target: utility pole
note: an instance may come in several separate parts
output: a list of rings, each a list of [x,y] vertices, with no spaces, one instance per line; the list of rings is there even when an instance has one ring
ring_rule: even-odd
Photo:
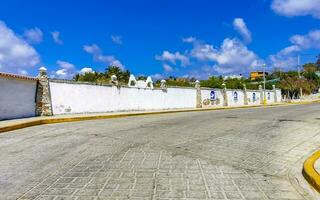
[[[298,55],[297,59],[298,71],[298,75],[299,79],[301,79],[301,75],[300,64],[300,55]],[[302,94],[302,89],[300,86],[300,99],[302,98],[303,92]]]
[[[263,90],[264,88],[263,95],[263,103],[266,104],[267,103],[266,96],[266,83],[265,70],[266,64],[263,64],[263,74],[264,86]]]
[[[300,55],[298,55],[297,60],[298,74],[299,78],[301,78],[300,65]]]

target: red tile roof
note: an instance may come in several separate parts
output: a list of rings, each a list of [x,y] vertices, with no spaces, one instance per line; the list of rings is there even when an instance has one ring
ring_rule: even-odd
[[[38,78],[32,77],[21,75],[14,74],[8,73],[0,72],[0,77],[6,77],[19,79],[30,80],[36,81],[37,79]]]

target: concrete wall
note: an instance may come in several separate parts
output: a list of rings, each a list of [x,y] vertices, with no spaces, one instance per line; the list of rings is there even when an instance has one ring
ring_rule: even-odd
[[[244,91],[227,89],[227,90],[204,88],[187,88],[173,87],[165,89],[142,89],[123,86],[120,87],[108,85],[98,85],[60,80],[48,80],[45,69],[44,68],[37,78],[23,76],[11,74],[0,73],[0,120],[18,118],[29,117],[37,115],[42,116],[57,114],[80,113],[112,112],[121,111],[146,110],[176,109],[183,108],[210,107],[222,107],[226,101],[228,106],[240,106],[245,105],[244,95]],[[256,105],[261,104],[260,90],[247,90],[248,105]],[[267,103],[273,103],[275,98],[274,90],[266,90]],[[276,91],[277,101],[281,102],[281,92],[278,88]],[[254,102],[253,96],[254,92],[256,97]],[[199,96],[198,90],[201,94]]]
[[[266,91],[266,96],[267,104],[275,102],[274,101],[274,91]]]
[[[244,105],[244,92],[241,90],[227,90],[228,106],[240,106]]]
[[[278,89],[276,90],[277,100],[279,102],[283,101],[282,100],[282,96],[281,91],[282,90]]]
[[[223,102],[224,100],[222,92],[222,90],[218,89],[201,89],[201,93],[202,103],[203,107],[216,107],[223,106]],[[214,100],[212,101],[210,101],[212,91],[214,94]]]
[[[158,89],[150,90],[152,89],[143,89],[123,87],[90,85],[88,84],[79,84],[56,82],[50,81],[50,89],[53,113],[54,114],[79,113],[96,112],[124,111],[139,110],[171,109],[178,108],[195,108],[196,104],[196,90],[191,88],[169,88],[165,91]]]
[[[260,96],[260,91],[258,90],[247,90],[248,105],[259,105],[261,103]]]
[[[18,79],[9,77],[4,77],[0,76],[0,120],[9,119],[29,117],[35,116],[35,109],[36,103],[35,104],[36,87],[37,81],[33,80]]]
[[[202,99],[202,103],[203,107],[212,107],[223,106],[224,97],[223,92],[222,90],[218,89],[202,89],[201,92]],[[227,100],[228,106],[240,106],[245,105],[244,98],[244,91],[242,90],[234,90],[228,89],[226,90],[227,96]],[[260,98],[261,91],[259,90],[247,90],[247,95],[248,105],[257,105],[261,104],[261,96]],[[266,99],[268,104],[273,103],[274,103],[274,95],[275,95],[273,90],[266,90]],[[280,102],[281,100],[281,90],[276,89],[277,95],[277,101]],[[212,101],[210,101],[211,97],[210,94],[213,90],[215,95],[216,100]]]

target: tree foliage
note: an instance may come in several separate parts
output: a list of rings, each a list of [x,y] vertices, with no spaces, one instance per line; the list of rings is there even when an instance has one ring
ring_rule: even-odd
[[[177,78],[173,76],[169,76],[169,78],[165,79],[166,81],[166,85],[169,86],[187,87],[193,87],[196,85],[194,84],[196,80],[195,78]],[[160,80],[156,81],[156,86],[159,87],[160,85]]]
[[[83,74],[76,74],[73,79],[76,81],[86,82],[105,83],[109,83],[110,80],[112,75],[116,75],[119,82],[119,83],[126,84],[127,84],[129,80],[130,74],[129,70],[123,70],[116,66],[111,66],[107,67],[104,73],[100,72],[87,72]]]

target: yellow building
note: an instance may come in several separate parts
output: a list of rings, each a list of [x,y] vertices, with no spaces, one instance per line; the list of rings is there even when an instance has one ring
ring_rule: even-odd
[[[263,71],[253,71],[255,72],[250,72],[250,78],[251,80],[255,80],[261,78],[263,78]],[[266,77],[268,74],[268,72],[265,72]]]

